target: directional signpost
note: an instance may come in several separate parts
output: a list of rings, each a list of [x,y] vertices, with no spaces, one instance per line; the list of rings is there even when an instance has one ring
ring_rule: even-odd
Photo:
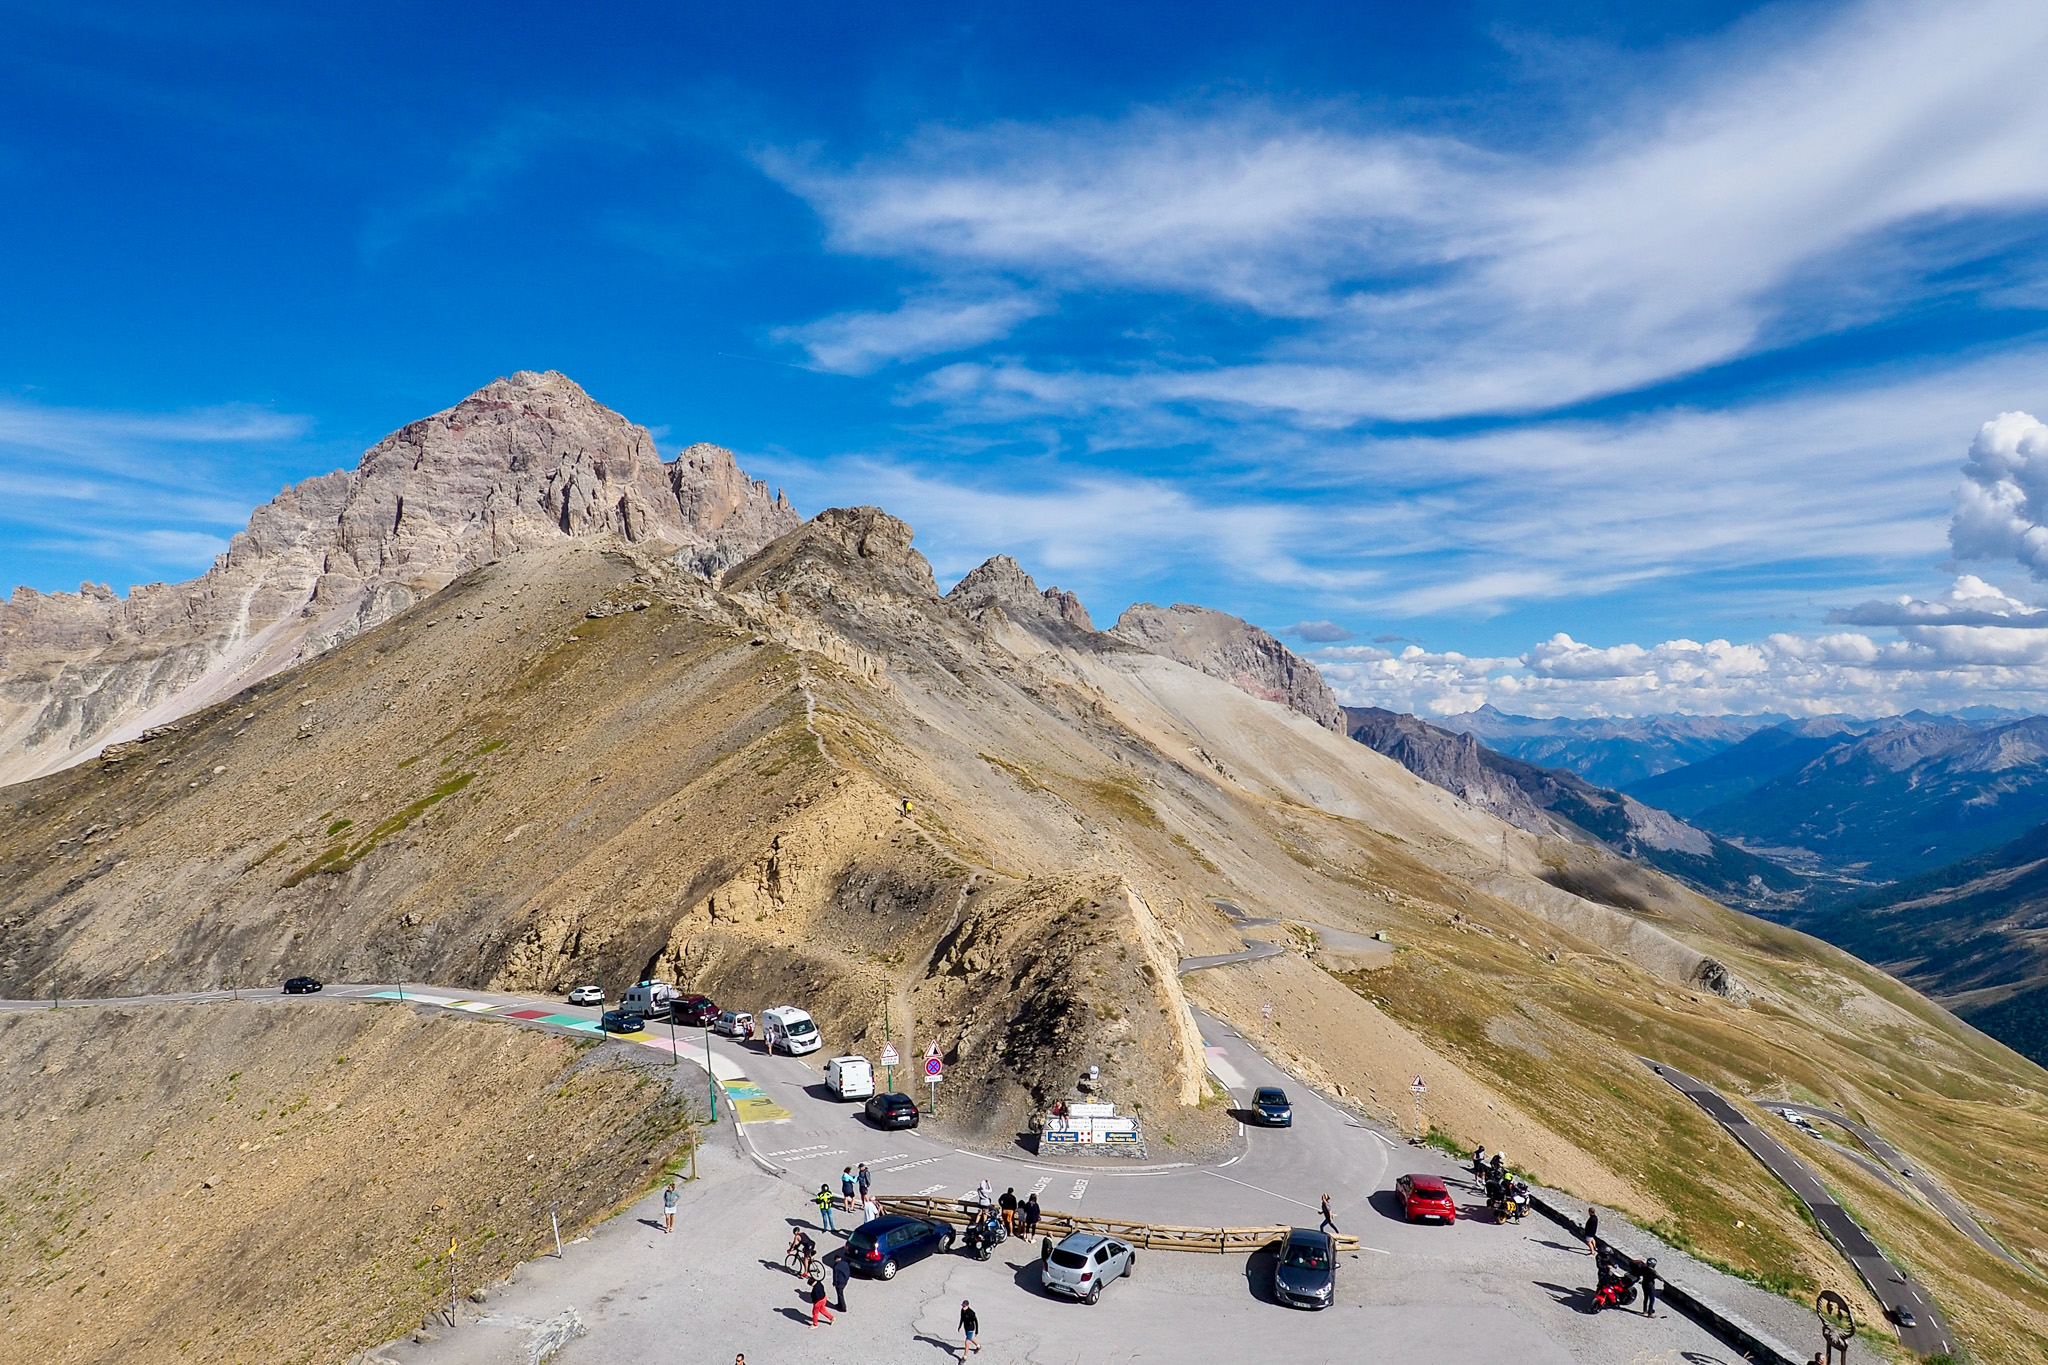
[[[1414,1097],[1416,1120],[1417,1143],[1422,1142],[1424,1135],[1422,1108],[1422,1098],[1427,1092],[1426,1084],[1422,1076],[1416,1076],[1411,1083],[1410,1090]]]
[[[900,1058],[897,1050],[892,1042],[886,1042],[880,1054],[880,1061],[887,1071],[887,1090],[894,1092],[893,1070],[895,1066],[899,1064]]]
[[[929,1046],[924,1064],[925,1079],[930,1087],[932,1113],[936,1115],[936,1104],[937,1088],[943,1074],[943,1061],[938,1043],[934,1041]]]

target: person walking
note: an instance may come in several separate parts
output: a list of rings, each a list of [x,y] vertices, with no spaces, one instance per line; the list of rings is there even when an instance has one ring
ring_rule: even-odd
[[[963,1299],[960,1312],[959,1325],[964,1337],[961,1358],[963,1362],[971,1352],[978,1352],[980,1345],[978,1340],[979,1326],[978,1317],[968,1300]]]
[[[827,1184],[821,1184],[820,1189],[813,1199],[819,1211],[821,1230],[828,1232],[836,1232],[832,1214],[834,1200]]]
[[[1656,1289],[1657,1279],[1655,1258],[1649,1258],[1642,1263],[1642,1283],[1644,1295],[1643,1315],[1647,1317],[1656,1317]]]
[[[810,1327],[814,1330],[821,1317],[829,1325],[833,1320],[833,1315],[827,1303],[827,1294],[822,1279],[813,1278],[810,1283],[808,1295],[812,1310]]]
[[[678,1197],[676,1185],[672,1179],[667,1186],[663,1194],[664,1234],[673,1233]]]
[[[863,1204],[868,1203],[871,1186],[871,1175],[867,1163],[863,1162],[858,1165],[857,1180],[858,1193]]]
[[[843,1208],[850,1212],[858,1209],[857,1194],[857,1180],[851,1165],[844,1167],[840,1180]]]
[[[1041,1210],[1036,1190],[1028,1196],[1023,1208],[1024,1220],[1024,1236],[1036,1235],[1041,1212]]]
[[[985,1177],[977,1185],[975,1195],[975,1201],[984,1211],[993,1207],[994,1201],[992,1186]]]
[[[1321,1197],[1320,1205],[1321,1219],[1319,1228],[1326,1228],[1333,1234],[1338,1234],[1340,1230],[1335,1223],[1332,1214],[1329,1194],[1325,1193]]]
[[[836,1299],[836,1310],[843,1313],[847,1311],[846,1296],[847,1285],[851,1278],[851,1257],[848,1251],[844,1250],[834,1258],[832,1265],[832,1278]]]
[[[1001,1221],[1006,1232],[1012,1236],[1016,1235],[1016,1217],[1018,1202],[1014,1192],[1014,1187],[1009,1187],[999,1199]]]
[[[1584,1223],[1583,1238],[1589,1254],[1598,1256],[1598,1220],[1597,1209],[1590,1206]]]

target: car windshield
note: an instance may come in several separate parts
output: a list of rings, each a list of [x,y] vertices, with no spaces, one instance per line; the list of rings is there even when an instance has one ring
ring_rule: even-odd
[[[787,1032],[794,1036],[808,1034],[816,1031],[811,1021],[804,1019],[789,1022],[787,1026]]]
[[[1282,1091],[1275,1089],[1263,1089],[1257,1092],[1257,1102],[1263,1104],[1286,1104],[1286,1097]]]
[[[1290,1267],[1321,1270],[1329,1267],[1330,1259],[1326,1250],[1319,1246],[1297,1243],[1289,1246],[1285,1258],[1285,1264]]]
[[[1083,1269],[1088,1263],[1088,1258],[1080,1253],[1063,1249],[1056,1249],[1051,1256],[1051,1263],[1066,1269]]]
[[[1444,1188],[1418,1183],[1412,1187],[1414,1194],[1418,1197],[1440,1199],[1448,1197],[1448,1192]]]

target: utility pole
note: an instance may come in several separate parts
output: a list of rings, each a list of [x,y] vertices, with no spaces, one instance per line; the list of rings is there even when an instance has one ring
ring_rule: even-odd
[[[709,1021],[704,1024],[704,1049],[710,1110],[710,1120],[714,1125],[717,1121],[717,1086],[712,1067],[712,1058],[709,1040]],[[693,1174],[694,1172],[694,1146],[693,1148]]]

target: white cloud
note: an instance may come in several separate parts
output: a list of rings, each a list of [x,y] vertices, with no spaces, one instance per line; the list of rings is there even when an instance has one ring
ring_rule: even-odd
[[[1343,642],[1354,638],[1354,632],[1343,626],[1329,620],[1305,620],[1284,628],[1278,633],[1292,636],[1312,644],[1325,644]]]
[[[1849,295],[1862,315],[1884,315],[1922,289],[1903,240],[1925,225],[2048,205],[2048,9],[2019,0],[1869,4],[1846,9],[1806,32],[1747,30],[1699,51],[1682,80],[1639,90],[1612,128],[1560,150],[1502,153],[1464,141],[1362,132],[1331,113],[1283,114],[1266,108],[1140,113],[1120,121],[933,131],[891,154],[840,171],[774,158],[768,168],[819,208],[838,249],[910,260],[944,276],[1006,270],[1057,287],[1170,289],[1309,323],[1251,360],[1177,364],[1081,379],[1133,403],[1175,401],[1267,409],[1313,423],[1534,410],[1658,382],[1830,322],[1841,311],[1812,298]],[[1020,400],[1034,384],[1014,372],[986,373]]]
[[[846,312],[800,326],[777,329],[775,339],[801,345],[818,367],[845,374],[866,374],[885,365],[971,348],[1008,335],[1017,325],[1041,311],[1041,303],[1026,294],[1010,292],[981,297],[929,296],[911,298],[890,312]]]
[[[2006,412],[1984,423],[1971,447],[1949,534],[1957,558],[1965,560],[2013,559],[2029,569],[2037,580],[2048,581],[2048,516],[2048,427],[2025,412]]]

